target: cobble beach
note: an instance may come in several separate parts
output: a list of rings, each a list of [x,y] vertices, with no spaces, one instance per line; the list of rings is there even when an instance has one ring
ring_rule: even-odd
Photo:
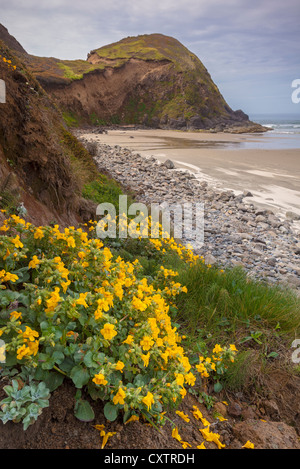
[[[243,266],[251,277],[263,278],[273,284],[285,284],[300,292],[300,247],[299,210],[297,204],[297,191],[292,189],[292,184],[283,191],[285,195],[292,191],[291,204],[286,206],[284,199],[282,205],[272,207],[272,201],[268,204],[267,193],[260,192],[260,198],[250,191],[246,179],[237,178],[239,185],[231,188],[236,171],[231,167],[223,168],[223,174],[232,173],[228,181],[229,188],[221,181],[204,173],[194,165],[186,162],[180,163],[176,158],[176,148],[173,152],[175,159],[171,158],[172,148],[167,155],[159,153],[161,148],[149,145],[146,150],[140,145],[141,151],[132,148],[134,140],[139,134],[133,131],[119,132],[80,129],[75,131],[77,137],[92,153],[99,169],[107,173],[135,194],[136,201],[149,205],[155,203],[160,204],[191,204],[202,203],[204,207],[204,241],[202,247],[196,249],[196,253],[203,256],[207,264],[225,266]],[[251,157],[245,172],[257,178],[263,173],[259,166],[251,166]],[[230,135],[217,136],[213,135],[210,147],[215,147],[220,140],[230,143]],[[234,142],[243,143],[245,136],[237,136]],[[168,137],[178,137],[178,133],[169,132]],[[123,145],[125,135],[127,144],[132,142],[131,147]],[[183,235],[183,242],[193,243]],[[286,173],[285,177],[288,182],[290,174]],[[212,170],[216,170],[212,162]]]

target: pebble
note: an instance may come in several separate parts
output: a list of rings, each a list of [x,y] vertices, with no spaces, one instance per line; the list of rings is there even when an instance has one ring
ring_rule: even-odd
[[[211,187],[207,182],[197,178],[196,174],[176,167],[170,159],[167,163],[160,163],[154,156],[146,157],[117,145],[113,147],[102,143],[84,130],[74,130],[76,136],[86,148],[96,143],[97,148],[93,147],[93,157],[100,171],[104,170],[122,185],[137,194],[137,201],[146,204],[167,202],[169,205],[185,203],[204,203],[204,241],[201,247],[194,246],[194,252],[206,258],[206,263],[217,264],[221,267],[236,265],[243,265],[251,277],[267,279],[271,282],[284,284],[296,290],[300,297],[300,231],[294,225],[294,220],[298,217],[289,214],[283,218],[280,214],[276,214],[271,210],[262,210],[243,198],[251,197],[250,192],[246,190],[241,194],[236,194],[232,191]],[[193,242],[183,236],[182,243]]]

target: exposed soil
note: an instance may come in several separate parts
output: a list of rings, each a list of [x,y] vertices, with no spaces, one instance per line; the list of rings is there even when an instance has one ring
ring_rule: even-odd
[[[218,433],[226,449],[241,449],[248,439],[254,444],[256,449],[300,449],[300,423],[299,400],[300,378],[294,377],[284,372],[276,370],[265,378],[265,385],[274,396],[270,395],[267,400],[252,396],[252,402],[242,393],[217,395],[219,400],[212,409],[208,410],[194,398],[189,392],[179,408],[190,417],[190,421],[186,422],[174,412],[167,414],[177,428],[182,439],[191,445],[188,449],[196,449],[203,441],[207,449],[218,449],[213,442],[204,441],[199,429],[204,427],[201,421],[195,419],[191,412],[195,404],[200,409],[203,415],[211,424],[211,431]],[[0,449],[101,449],[102,439],[95,425],[104,424],[106,432],[116,432],[107,442],[105,449],[165,449],[182,450],[181,444],[172,437],[172,424],[169,422],[158,431],[147,422],[137,421],[124,425],[121,417],[114,422],[108,422],[103,415],[103,403],[99,401],[90,401],[95,413],[95,419],[91,422],[80,422],[74,415],[75,389],[71,382],[66,381],[51,395],[49,407],[44,409],[37,421],[24,432],[22,424],[9,422],[4,425],[0,422]],[[2,387],[8,382],[4,377],[0,383],[0,399],[6,397]],[[221,422],[216,417],[216,412],[227,419]]]

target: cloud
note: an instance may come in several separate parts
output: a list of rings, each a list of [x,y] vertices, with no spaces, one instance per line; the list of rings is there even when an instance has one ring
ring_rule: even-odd
[[[252,84],[259,82],[265,88],[272,74],[282,86],[287,80],[298,78],[300,50],[299,33],[299,20],[300,15],[299,0],[254,0],[250,2],[246,0],[194,0],[116,0],[112,2],[101,0],[86,0],[82,2],[71,0],[53,0],[49,2],[37,0],[11,0],[1,7],[1,21],[30,54],[44,56],[52,56],[64,59],[86,58],[88,51],[119,40],[125,37],[141,34],[160,33],[175,37],[200,58],[218,85],[226,88],[227,84],[237,84],[252,79]],[[247,104],[248,99],[244,98],[243,102]]]

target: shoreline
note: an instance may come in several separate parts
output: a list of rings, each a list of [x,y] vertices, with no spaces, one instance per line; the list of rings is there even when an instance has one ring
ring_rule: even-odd
[[[207,264],[219,264],[223,266],[241,266],[247,270],[249,276],[266,280],[273,284],[280,283],[294,288],[300,296],[300,244],[298,222],[290,218],[280,216],[268,207],[261,208],[256,204],[253,196],[245,185],[243,191],[234,190],[212,184],[210,178],[206,180],[192,168],[177,167],[167,157],[163,161],[147,150],[138,152],[129,148],[118,139],[112,133],[98,135],[84,130],[73,132],[88,150],[93,146],[94,159],[99,169],[109,174],[122,185],[130,188],[137,197],[137,201],[148,205],[155,203],[179,204],[200,202],[204,203],[204,245],[195,251],[198,255],[203,255]],[[192,242],[188,239],[183,237],[184,244]]]
[[[149,129],[145,130],[127,129],[120,130],[112,130],[100,135],[94,134],[88,130],[83,132],[101,143],[113,146],[117,145],[147,157],[153,156],[161,162],[171,159],[177,168],[187,169],[193,172],[199,180],[205,180],[214,187],[226,190],[232,190],[238,193],[248,189],[253,195],[251,202],[255,202],[260,208],[270,208],[284,218],[286,212],[293,212],[300,217],[300,166],[299,149],[266,149],[240,148],[240,145],[258,145],[264,140],[264,136],[257,134],[239,134],[196,132],[191,131],[187,132]]]

